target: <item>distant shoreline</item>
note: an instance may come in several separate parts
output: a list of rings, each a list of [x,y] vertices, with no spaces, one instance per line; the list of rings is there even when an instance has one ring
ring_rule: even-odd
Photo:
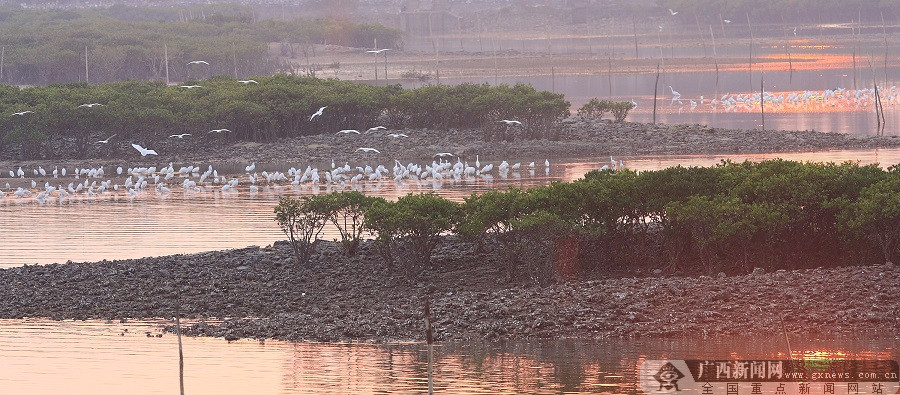
[[[0,160],[0,170],[21,166],[56,165],[84,167],[137,165],[153,166],[168,162],[194,164],[291,162],[295,163],[366,162],[390,163],[394,160],[409,161],[430,160],[437,152],[450,152],[464,160],[474,160],[476,154],[483,159],[496,160],[522,158],[545,159],[650,155],[733,154],[822,151],[832,149],[900,148],[900,136],[871,136],[810,131],[756,130],[727,129],[696,125],[678,125],[601,121],[586,121],[573,117],[554,127],[558,138],[536,140],[516,139],[509,141],[486,140],[483,129],[453,130],[430,130],[408,129],[353,136],[322,134],[281,140],[267,143],[237,142],[225,145],[205,140],[175,141],[168,139],[146,145],[160,152],[159,156],[142,157],[126,142],[111,143],[110,157],[102,156],[88,159],[58,158],[24,161]],[[355,151],[360,147],[376,147],[381,153],[370,155]],[[390,138],[387,133],[402,132],[410,137]]]
[[[376,342],[422,340],[424,300],[432,300],[435,334],[437,341],[561,338],[649,337],[782,335],[779,311],[792,335],[841,336],[866,331],[898,332],[900,322],[895,317],[900,305],[894,286],[900,279],[900,269],[894,265],[836,267],[764,273],[759,269],[750,274],[702,276],[653,275],[648,269],[627,273],[612,273],[539,287],[527,281],[508,281],[495,270],[499,255],[473,252],[474,245],[446,238],[433,256],[439,268],[425,278],[409,279],[385,268],[371,242],[364,242],[357,257],[344,257],[332,242],[321,242],[310,266],[295,265],[288,244],[132,260],[24,266],[0,270],[0,318],[47,317],[54,319],[135,319],[174,316],[177,299],[184,318],[197,323],[184,328],[187,335],[239,338],[271,338],[295,341],[371,341]]]

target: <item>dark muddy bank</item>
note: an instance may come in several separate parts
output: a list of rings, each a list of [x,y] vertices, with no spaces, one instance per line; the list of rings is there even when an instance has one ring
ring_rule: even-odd
[[[142,157],[130,145],[131,141],[113,141],[109,145],[91,150],[91,158],[81,159],[62,156],[24,162],[12,160],[0,161],[0,168],[44,164],[76,166],[120,165],[139,166],[172,162],[185,164],[270,162],[315,163],[375,161],[388,164],[395,159],[403,161],[430,160],[436,153],[449,152],[468,160],[480,155],[482,159],[493,160],[542,161],[547,158],[552,159],[616,156],[623,157],[640,155],[796,152],[833,149],[900,148],[900,136],[877,137],[810,131],[771,131],[723,129],[697,125],[656,125],[636,123],[615,123],[607,121],[585,121],[573,118],[556,126],[547,139],[532,140],[517,138],[515,129],[510,130],[509,139],[500,139],[506,128],[499,127],[489,132],[482,130],[391,130],[365,135],[325,134],[264,143],[243,142],[229,143],[219,137],[201,133],[184,139],[166,139],[142,144],[157,151],[159,156]],[[376,148],[381,154],[367,154],[356,150],[362,147]],[[389,137],[390,133],[403,133],[409,137]],[[60,146],[54,152],[73,152]],[[4,157],[15,158],[15,153],[7,153]]]
[[[321,243],[309,267],[295,266],[287,245],[132,260],[17,267],[0,271],[0,318],[49,317],[56,319],[107,319],[173,317],[177,300],[184,317],[202,321],[186,328],[186,334],[235,338],[267,338],[326,341],[397,341],[422,339],[424,300],[432,300],[436,340],[513,339],[580,337],[586,338],[632,336],[720,336],[781,334],[780,314],[789,332],[806,335],[845,335],[872,330],[895,332],[900,328],[900,298],[896,292],[900,271],[896,266],[849,267],[765,273],[758,269],[753,274],[686,277],[658,276],[646,271],[630,273],[598,273],[594,277],[540,287],[526,280],[509,282],[496,269],[497,255],[473,253],[472,245],[448,239],[434,252],[438,271],[427,277],[411,280],[386,269],[370,242],[365,242],[356,258],[343,257],[334,243]],[[220,325],[201,322],[213,317],[226,320]]]

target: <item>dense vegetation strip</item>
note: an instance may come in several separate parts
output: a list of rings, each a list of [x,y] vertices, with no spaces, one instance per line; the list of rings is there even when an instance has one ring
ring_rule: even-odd
[[[50,157],[85,157],[95,141],[116,135],[115,139],[145,144],[173,134],[190,133],[196,138],[223,139],[227,142],[240,140],[271,141],[281,138],[336,132],[343,129],[365,130],[378,124],[394,128],[430,128],[437,129],[485,127],[487,131],[503,132],[505,137],[515,136],[540,138],[551,132],[552,123],[569,114],[569,104],[562,95],[536,90],[529,85],[497,86],[466,84],[454,86],[437,85],[405,90],[398,85],[377,86],[356,82],[285,75],[276,75],[242,83],[232,77],[223,76],[188,83],[189,88],[154,82],[129,81],[94,85],[78,83],[22,88],[0,85],[0,152],[16,149],[21,158]],[[60,141],[73,141],[74,151],[60,152]],[[505,118],[519,120],[522,125],[509,127],[499,121]],[[311,119],[311,115],[323,106],[328,106],[321,116]],[[207,133],[214,129],[228,129],[227,133]],[[84,104],[101,104],[89,108]]]
[[[375,237],[387,265],[413,277],[433,269],[430,257],[440,238],[451,233],[477,242],[483,248],[494,248],[503,259],[492,263],[511,278],[529,277],[538,282],[644,269],[680,274],[747,272],[755,268],[788,269],[893,262],[900,249],[900,165],[883,170],[876,165],[803,163],[779,159],[761,162],[723,163],[714,167],[678,167],[646,172],[598,170],[588,173],[583,179],[525,190],[515,189],[473,194],[460,204],[433,194],[411,194],[392,201],[351,192],[283,199],[276,209],[277,220],[288,235],[299,263],[307,262],[322,229],[327,223],[355,225],[341,228],[342,242],[348,255],[365,232]]]
[[[371,48],[376,40],[381,48],[396,48],[401,44],[402,32],[376,24],[367,24],[335,19],[257,20],[251,8],[234,5],[185,7],[181,8],[140,8],[118,5],[105,9],[73,10],[28,10],[12,7],[0,9],[0,44],[4,49],[2,82],[19,85],[31,85],[85,81],[85,53],[87,48],[89,82],[119,81],[129,79],[166,80],[166,46],[170,81],[182,81],[222,74],[245,76],[292,70],[280,57],[300,57],[315,44],[332,44],[356,47]],[[280,43],[281,53],[269,51],[269,43]],[[196,60],[203,60],[209,64],[187,64]]]

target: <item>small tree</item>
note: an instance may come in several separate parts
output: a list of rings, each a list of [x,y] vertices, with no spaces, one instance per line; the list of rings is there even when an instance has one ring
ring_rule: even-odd
[[[285,197],[281,198],[275,209],[276,220],[283,231],[288,237],[295,255],[295,259],[298,264],[306,264],[309,260],[323,228],[330,218],[330,210],[318,200],[305,196],[299,199]]]
[[[329,220],[338,230],[341,237],[340,242],[343,248],[344,253],[348,255],[355,255],[358,249],[364,229],[364,214],[366,210],[372,203],[373,199],[357,191],[341,192],[317,196],[313,199],[321,200],[324,207],[329,213]]]
[[[431,268],[431,255],[440,240],[441,235],[453,230],[459,209],[458,204],[432,193],[418,195],[412,194],[402,197],[395,202],[380,201],[373,203],[366,213],[366,226],[375,231],[380,242],[388,249],[388,253],[392,258],[396,249],[408,250],[408,258],[404,264],[407,274],[412,277],[425,269]]]
[[[616,102],[611,104],[611,111],[613,115],[616,122],[624,122],[630,110],[634,108],[634,104],[630,102]]]

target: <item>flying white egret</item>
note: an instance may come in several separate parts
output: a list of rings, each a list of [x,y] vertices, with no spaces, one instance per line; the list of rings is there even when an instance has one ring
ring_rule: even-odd
[[[156,151],[151,149],[147,149],[137,144],[132,143],[132,147],[134,148],[140,152],[142,156],[153,155],[158,155]]]
[[[375,126],[377,127],[373,127],[366,130],[365,134],[369,134],[373,132],[377,132],[378,131],[387,129],[386,127],[382,126]]]
[[[673,9],[668,9],[668,10],[672,16],[676,15],[679,13],[676,11],[671,10]]]
[[[205,61],[200,60],[197,60],[186,63],[189,65],[198,64],[202,64],[209,65],[209,63]]]
[[[357,130],[350,129],[346,129],[338,132],[336,134],[359,134],[361,133]]]
[[[388,48],[383,48],[385,49],[368,50],[367,53],[378,54],[382,53],[383,52],[391,50]]]
[[[727,24],[730,24],[731,22],[731,20],[725,19],[722,21]]]
[[[199,88],[203,86],[197,85],[181,85],[180,87],[184,88],[189,89]]]
[[[246,85],[247,84],[258,84],[258,82],[254,80],[250,79],[251,80],[239,80],[238,82]]]
[[[222,128],[220,129],[214,129],[209,131],[208,133],[225,133],[232,132],[228,129]]]
[[[189,133],[184,133],[180,134],[170,135],[169,138],[177,138],[182,139],[187,136],[191,136],[191,134]]]
[[[82,108],[92,108],[98,106],[103,106],[103,104],[97,103],[92,103],[88,104],[83,104],[77,107]]]
[[[311,115],[310,119],[308,120],[312,121],[315,118],[323,115],[323,111],[328,107],[326,106],[324,106],[320,108],[319,107],[318,111]]]
[[[118,134],[114,134],[104,139],[106,140],[99,140],[94,144],[108,144],[110,140],[111,139],[117,135]]]
[[[34,112],[33,111],[27,110],[28,111],[17,112],[13,113],[13,115],[18,116],[29,114]]]
[[[393,134],[389,134],[387,135],[393,138],[404,137],[409,137],[408,135],[401,133],[391,133]]]
[[[508,126],[513,126],[513,125],[517,126],[521,126],[523,124],[519,121],[515,120],[509,120],[503,119],[505,120],[498,121],[504,123]]]
[[[376,153],[381,154],[379,153],[381,152],[374,148],[363,147],[359,148],[355,151],[362,151],[366,153]]]

